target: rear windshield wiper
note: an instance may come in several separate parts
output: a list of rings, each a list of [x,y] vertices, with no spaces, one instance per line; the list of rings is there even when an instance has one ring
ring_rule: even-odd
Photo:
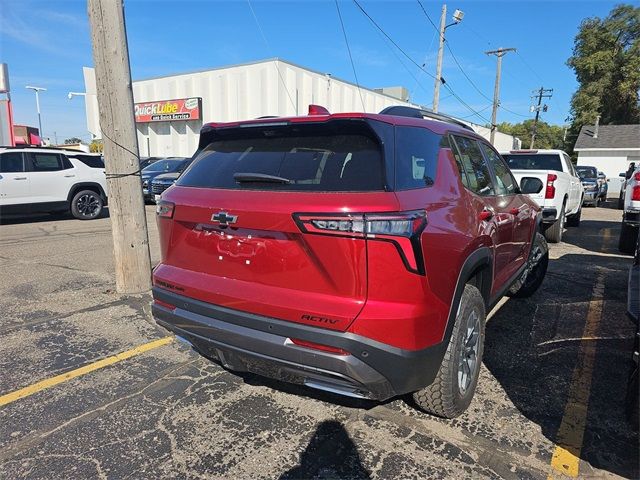
[[[239,183],[248,183],[252,182],[259,183],[263,182],[268,183],[278,183],[287,184],[291,183],[291,180],[283,177],[272,175],[260,173],[235,173],[233,176],[235,181]]]

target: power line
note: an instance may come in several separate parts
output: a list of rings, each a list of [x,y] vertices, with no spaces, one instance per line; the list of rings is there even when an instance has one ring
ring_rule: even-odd
[[[382,34],[414,65],[419,69],[435,80],[435,76],[426,70],[420,65],[402,49],[366,11],[358,1],[359,0],[352,0],[360,10]],[[480,118],[489,123],[489,120],[483,116],[466,103],[460,96],[456,94],[450,86],[443,81],[443,86],[466,108]]]
[[[452,49],[448,40],[444,39],[445,45],[451,56],[458,68],[463,75],[471,85],[483,98],[489,101],[492,101],[492,98],[484,94],[480,89],[465,71],[455,55]],[[422,11],[437,33],[439,30],[429,15],[421,1],[422,0],[417,0],[417,2],[421,8]],[[513,114],[524,118],[528,118],[529,116],[518,113],[501,106],[502,109],[508,112]]]
[[[252,5],[251,0],[247,0],[248,5],[257,26],[264,42],[269,52],[269,56],[273,56],[272,50],[255,12]],[[278,65],[278,60],[276,60],[274,64],[278,73],[278,75],[284,87],[291,104],[295,111],[297,116],[298,113],[296,104],[293,99]]]
[[[350,60],[356,84],[362,104],[363,112],[367,110],[366,109],[357,75],[356,70],[349,43],[344,24],[338,2],[338,0],[335,0],[336,7],[342,30],[344,37]]]

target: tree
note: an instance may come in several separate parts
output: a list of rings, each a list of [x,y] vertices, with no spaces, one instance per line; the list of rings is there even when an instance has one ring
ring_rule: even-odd
[[[82,143],[82,141],[80,138],[76,137],[72,137],[64,140],[64,144],[71,144]]]
[[[94,140],[89,144],[90,152],[95,153],[102,153],[103,151],[103,144],[102,140]]]
[[[542,149],[564,149],[564,144],[563,140],[564,132],[564,128],[556,125],[551,125],[543,121],[538,120],[535,147]],[[534,121],[533,119],[528,119],[520,123],[514,124],[506,122],[501,123],[497,125],[498,131],[512,135],[521,139],[524,145],[528,148]]]
[[[568,140],[573,145],[582,125],[595,123],[597,114],[601,116],[600,123],[605,124],[634,124],[640,122],[640,8],[629,5],[615,6],[604,20],[597,17],[584,19],[574,41],[573,55],[567,60],[567,65],[574,70],[579,85],[571,100],[570,118],[572,122]]]

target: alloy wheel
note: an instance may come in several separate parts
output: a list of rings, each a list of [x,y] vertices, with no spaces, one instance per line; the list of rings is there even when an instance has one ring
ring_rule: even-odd
[[[465,334],[464,341],[460,352],[460,356],[458,364],[458,387],[461,395],[465,395],[475,377],[476,372],[478,368],[478,354],[480,339],[480,318],[477,312],[473,309],[469,314],[466,320],[464,330]]]

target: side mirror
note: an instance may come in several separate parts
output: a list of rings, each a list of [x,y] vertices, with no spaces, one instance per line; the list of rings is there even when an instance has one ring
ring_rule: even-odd
[[[620,173],[619,172],[619,177],[625,177],[626,179],[626,173],[624,172]]]
[[[520,189],[523,194],[536,194],[540,192],[543,188],[543,184],[541,180],[537,178],[533,177],[522,177],[520,184]]]

